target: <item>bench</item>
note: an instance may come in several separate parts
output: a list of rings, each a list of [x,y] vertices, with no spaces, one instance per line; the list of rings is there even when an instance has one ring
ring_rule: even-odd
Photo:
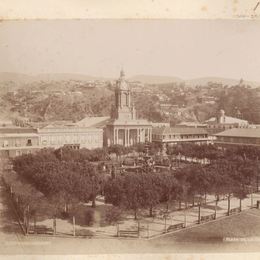
[[[204,216],[201,216],[200,221],[201,222],[207,222],[215,219],[215,213],[212,214]]]
[[[185,223],[177,223],[179,224],[171,225],[167,228],[167,232],[169,232],[181,229],[185,227],[184,224]]]
[[[229,214],[230,215],[236,214],[241,212],[240,207],[236,207],[238,208],[234,208],[230,209]]]
[[[29,230],[29,232],[27,233],[32,234],[44,234],[53,235],[54,233],[54,232],[53,228],[41,227],[37,227],[37,225],[35,229]]]
[[[139,237],[139,232],[137,231],[125,230],[122,230],[118,231],[118,237],[130,237],[128,236],[133,237],[133,236],[135,237]]]

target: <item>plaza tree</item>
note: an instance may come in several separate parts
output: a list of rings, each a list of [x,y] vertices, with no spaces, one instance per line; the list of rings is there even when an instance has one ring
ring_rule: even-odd
[[[71,158],[65,161],[57,158],[54,151],[41,151],[33,155],[25,155],[14,159],[14,168],[17,173],[31,183],[47,197],[55,198],[56,197],[59,202],[62,193],[63,200],[66,212],[69,205],[79,203],[80,201],[85,202],[92,201],[93,208],[95,205],[95,201],[96,197],[101,191],[103,183],[103,176],[102,172],[97,170],[96,167],[86,160],[72,160]]]
[[[142,205],[149,208],[149,216],[152,217],[153,215],[153,209],[160,201],[162,197],[162,193],[163,189],[162,185],[162,177],[160,173],[150,172],[142,172],[144,173],[140,173],[141,179],[141,188],[142,186],[141,195],[142,199],[141,200]]]

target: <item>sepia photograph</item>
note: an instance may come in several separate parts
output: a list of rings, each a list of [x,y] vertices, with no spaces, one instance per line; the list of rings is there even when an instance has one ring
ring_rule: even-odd
[[[141,19],[137,20],[121,19],[51,19],[47,20],[1,20],[0,28],[0,256],[9,255],[165,254],[184,253],[255,253],[260,251],[260,32],[260,20],[158,19]]]

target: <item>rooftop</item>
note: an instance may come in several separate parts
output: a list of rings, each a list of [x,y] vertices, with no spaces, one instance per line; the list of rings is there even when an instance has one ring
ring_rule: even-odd
[[[112,119],[112,121],[111,119],[109,123],[108,121],[108,125],[118,125],[122,126],[120,125],[131,126],[152,126],[151,123],[144,119],[127,120],[123,119]]]
[[[103,127],[107,124],[110,119],[110,117],[108,116],[104,116],[102,117],[86,117],[83,119],[77,122],[76,125],[82,127],[95,127],[99,128]]]
[[[167,127],[159,127],[157,128],[153,128],[153,134],[207,134],[207,132],[206,130],[201,128],[186,127],[180,128],[182,127],[171,127],[173,128]]]
[[[248,124],[248,121],[233,117],[227,116],[225,116],[225,122],[222,124],[236,124],[234,123],[241,124]],[[218,123],[217,117],[213,117],[211,118],[204,122],[207,123]]]
[[[260,129],[258,128],[235,128],[231,129],[215,134],[215,136],[220,137],[236,137],[253,138],[260,138]]]
[[[11,127],[0,127],[0,134],[26,134],[37,133],[37,129],[33,128],[29,128],[15,127],[9,128]]]

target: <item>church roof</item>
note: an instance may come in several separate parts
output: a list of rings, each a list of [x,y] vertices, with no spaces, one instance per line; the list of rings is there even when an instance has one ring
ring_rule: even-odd
[[[127,120],[123,119],[111,119],[109,123],[108,121],[108,125],[118,125],[122,126],[120,125],[127,126],[152,126],[150,122],[144,119]]]

